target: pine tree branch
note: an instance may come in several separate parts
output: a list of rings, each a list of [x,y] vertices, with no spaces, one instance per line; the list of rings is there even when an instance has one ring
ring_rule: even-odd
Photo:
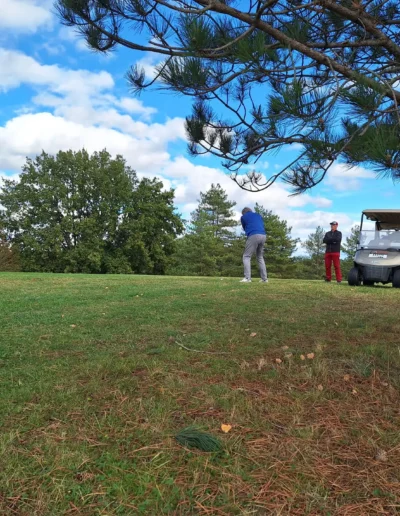
[[[355,41],[353,42],[349,40],[342,42],[325,43],[315,42],[309,42],[305,43],[306,47],[326,50],[329,49],[344,49],[349,48],[378,47],[382,46],[383,41],[378,39],[364,39],[360,41]]]
[[[341,75],[357,82],[361,79],[375,91],[379,91],[386,90],[381,85],[369,77],[354,71],[350,68],[339,63],[330,58],[326,55],[309,48],[304,44],[288,36],[278,29],[263,21],[255,19],[253,15],[247,14],[220,2],[213,0],[213,11],[221,14],[225,14],[254,26],[259,29],[268,34],[286,46],[294,49],[324,66],[330,66]],[[386,91],[386,96],[392,98],[392,91]],[[400,101],[400,92],[396,92],[395,94],[398,101]],[[196,0],[202,5],[206,4],[206,0]]]
[[[137,0],[128,6],[123,0],[58,0],[65,24],[77,27],[95,49],[105,51],[119,44],[131,49],[156,53],[168,58],[157,67],[154,79],[146,81],[143,70],[133,68],[128,78],[137,92],[161,79],[160,87],[166,87],[208,104],[215,101],[235,116],[235,120],[222,120],[207,108],[187,119],[187,130],[190,137],[190,151],[195,155],[209,152],[225,160],[223,166],[232,172],[234,179],[250,189],[261,189],[281,176],[298,191],[304,191],[322,181],[334,159],[341,157],[350,163],[371,161],[397,178],[398,147],[396,140],[400,125],[399,103],[400,93],[396,85],[400,75],[400,38],[397,27],[400,10],[395,3],[366,0],[359,1],[317,0],[300,2],[296,0],[253,0],[235,8],[231,2],[223,0],[170,1],[166,0]],[[242,164],[257,163],[262,155],[292,143],[300,143],[306,150],[296,160],[292,169],[283,170],[266,180],[257,171],[239,179],[238,172]],[[151,38],[149,43],[126,40],[123,21],[133,22],[135,30],[146,29]],[[265,107],[254,99],[265,83],[273,87]],[[344,121],[342,127],[332,122],[343,109],[351,109],[353,121]]]
[[[360,2],[358,12],[353,11],[344,6],[339,4],[333,0],[319,0],[319,3],[324,7],[338,14],[344,18],[360,24],[367,31],[379,40],[383,46],[396,56],[400,58],[400,47],[387,37],[383,32],[378,29],[376,24],[377,20],[363,12],[363,7]]]

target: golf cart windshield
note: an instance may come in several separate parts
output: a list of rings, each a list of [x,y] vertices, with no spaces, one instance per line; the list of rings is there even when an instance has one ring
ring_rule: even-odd
[[[360,236],[360,243],[359,248],[364,249],[369,249],[386,250],[393,249],[400,250],[400,230],[362,230]]]
[[[358,245],[358,249],[391,250],[400,250],[400,210],[367,209],[362,211],[361,228]],[[375,229],[370,229],[371,225]],[[368,229],[364,229],[365,225]]]
[[[367,220],[375,222],[376,229],[380,231],[381,230],[400,230],[400,210],[392,210],[372,209],[362,211],[363,219],[365,215]]]

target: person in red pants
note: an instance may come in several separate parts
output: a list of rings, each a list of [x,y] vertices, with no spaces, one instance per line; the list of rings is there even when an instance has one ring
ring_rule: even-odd
[[[338,222],[336,221],[330,222],[331,230],[325,234],[323,241],[326,245],[325,260],[326,277],[325,282],[331,282],[332,276],[332,261],[334,265],[336,280],[339,285],[342,281],[342,276],[340,268],[340,250],[342,237],[342,233],[337,230],[338,226]]]

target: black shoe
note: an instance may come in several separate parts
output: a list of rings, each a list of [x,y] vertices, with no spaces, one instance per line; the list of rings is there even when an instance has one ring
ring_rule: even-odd
[[[327,279],[325,279],[325,282],[331,282],[331,280]]]

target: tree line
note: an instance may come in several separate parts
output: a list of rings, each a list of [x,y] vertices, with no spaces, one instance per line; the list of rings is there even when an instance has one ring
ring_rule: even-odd
[[[242,259],[245,237],[235,214],[235,203],[218,183],[200,194],[197,207],[190,215],[190,220],[184,220],[175,207],[173,189],[164,189],[162,182],[157,179],[139,178],[120,155],[114,158],[105,150],[89,155],[86,150],[76,152],[68,151],[52,156],[44,152],[34,159],[26,159],[19,181],[4,179],[0,194],[0,270],[63,273],[120,273],[216,276],[241,276],[243,272]],[[324,275],[323,255],[325,246],[322,242],[325,231],[320,226],[302,243],[291,235],[292,229],[284,219],[257,203],[255,209],[263,218],[267,233],[266,258],[269,275],[273,277],[321,279]],[[358,227],[354,227],[343,246],[347,258],[343,262],[344,270],[350,268],[356,244]],[[307,256],[295,254],[302,247]]]

